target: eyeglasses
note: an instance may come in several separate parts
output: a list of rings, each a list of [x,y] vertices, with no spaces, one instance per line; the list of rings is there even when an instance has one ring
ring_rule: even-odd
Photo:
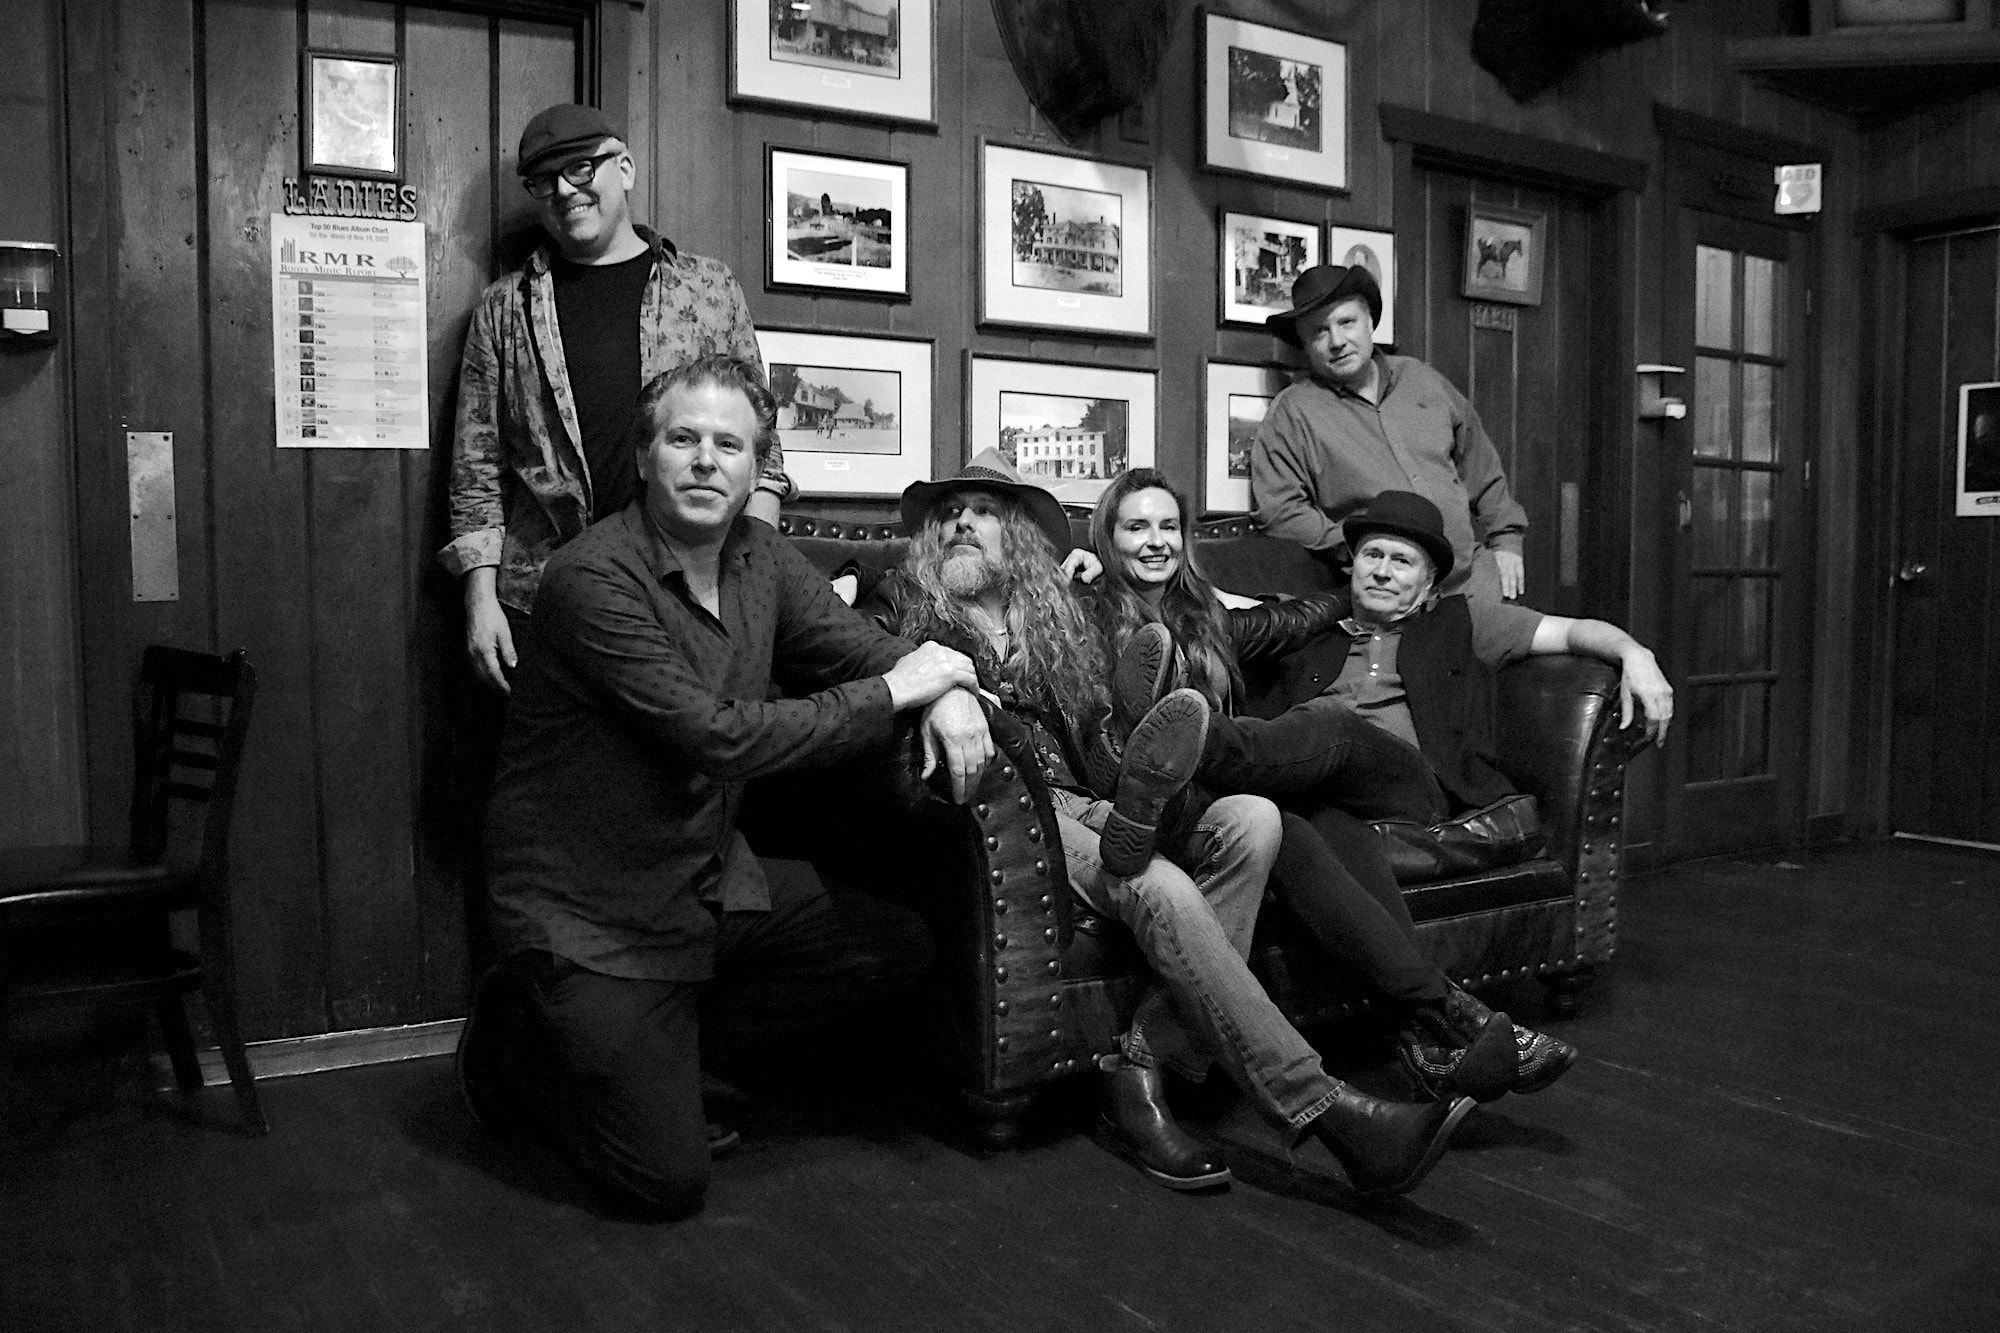
[[[554,193],[557,176],[573,187],[582,188],[591,183],[604,162],[618,156],[622,150],[616,150],[571,162],[557,171],[536,173],[522,178],[524,187],[533,198],[546,199]]]

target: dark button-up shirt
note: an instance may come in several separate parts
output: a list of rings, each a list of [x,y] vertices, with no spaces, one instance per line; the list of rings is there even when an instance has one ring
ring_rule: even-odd
[[[1399,649],[1406,620],[1387,625],[1370,624],[1351,617],[1338,622],[1351,641],[1341,672],[1324,693],[1349,705],[1359,716],[1416,747],[1421,747],[1399,663]],[[1543,614],[1521,606],[1471,598],[1466,603],[1472,629],[1473,656],[1493,671],[1529,655]]]
[[[702,981],[712,974],[715,910],[767,910],[770,900],[761,869],[736,825],[745,781],[781,769],[835,762],[890,743],[893,709],[883,674],[911,648],[840,604],[825,580],[784,538],[762,523],[740,516],[722,548],[717,617],[693,600],[682,568],[635,503],[559,549],[546,568],[516,673],[488,824],[489,888],[502,950],[545,949],[594,972],[641,979]],[[774,700],[774,683],[801,697]]]

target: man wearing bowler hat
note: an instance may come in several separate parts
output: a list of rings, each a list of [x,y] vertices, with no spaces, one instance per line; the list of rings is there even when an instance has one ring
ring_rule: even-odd
[[[1412,491],[1430,500],[1440,510],[1455,557],[1444,591],[1513,599],[1524,591],[1522,543],[1528,517],[1510,493],[1498,454],[1467,399],[1434,369],[1416,359],[1376,351],[1373,334],[1383,308],[1380,288],[1365,266],[1320,265],[1304,272],[1293,285],[1292,308],[1267,318],[1274,335],[1305,353],[1310,374],[1279,394],[1262,424],[1251,451],[1251,490],[1256,514],[1268,533],[1328,552],[1343,547],[1341,522],[1386,490]]]
[[[762,368],[754,327],[739,283],[722,262],[681,252],[672,242],[632,222],[629,197],[638,170],[618,130],[598,108],[567,104],[549,107],[530,119],[519,141],[517,169],[548,239],[520,269],[491,284],[473,313],[462,360],[449,500],[451,540],[437,558],[463,585],[467,654],[477,677],[503,694],[516,661],[515,634],[532,603],[550,553],[598,519],[621,512],[637,495],[638,479],[629,434],[641,386],[706,354],[729,354]],[[772,524],[793,488],[775,443],[764,460],[747,512]]]

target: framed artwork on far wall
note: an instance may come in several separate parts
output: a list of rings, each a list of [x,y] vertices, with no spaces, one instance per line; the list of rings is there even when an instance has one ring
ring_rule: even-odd
[[[1961,383],[1958,440],[1955,516],[2000,517],[2000,382]]]
[[[1151,339],[1154,334],[1150,295],[1152,235],[1151,175],[1149,169],[1052,151],[1032,151],[981,140],[979,176],[980,324],[1032,328],[1079,334]]]
[[[894,124],[936,125],[934,36],[936,0],[731,0],[729,100]]]
[[[766,146],[767,213],[766,278],[768,287],[908,299],[908,165],[897,161],[823,155]]]
[[[1129,468],[1155,466],[1157,374],[1153,371],[982,356],[967,352],[967,459],[987,448],[997,448],[1028,481],[1046,487],[1065,505],[1093,505],[1111,480]]]
[[[1197,11],[1201,45],[1204,166],[1209,169],[1339,192],[1348,190],[1347,64],[1344,44],[1205,11]]]
[[[302,136],[305,173],[401,181],[403,173],[403,70],[397,56],[306,48],[301,54]]]
[[[1233,212],[1222,211],[1219,226],[1219,323],[1264,327],[1267,316],[1290,308],[1292,285],[1301,273],[1321,263],[1321,230],[1319,225]]]
[[[1546,226],[1545,213],[1474,202],[1469,208],[1463,267],[1462,295],[1477,300],[1535,306],[1541,305]]]
[[[1330,225],[1327,236],[1327,263],[1350,267],[1360,265],[1368,269],[1376,281],[1382,296],[1382,316],[1375,326],[1374,343],[1385,345],[1394,344],[1395,276],[1394,237],[1392,232]]]
[[[1274,398],[1291,382],[1282,369],[1267,365],[1211,361],[1207,362],[1204,392],[1203,476],[1202,511],[1209,513],[1250,513],[1250,447]]]
[[[934,349],[931,339],[759,328],[758,342],[778,409],[778,426],[787,469],[804,495],[890,497],[931,474]]]

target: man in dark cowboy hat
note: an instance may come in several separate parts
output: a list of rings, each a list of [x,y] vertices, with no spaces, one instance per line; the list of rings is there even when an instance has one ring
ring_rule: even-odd
[[[1280,393],[1264,420],[1251,450],[1251,490],[1257,516],[1269,533],[1320,551],[1342,546],[1341,522],[1385,490],[1413,490],[1438,506],[1455,556],[1444,590],[1511,598],[1523,592],[1522,538],[1529,520],[1511,494],[1497,453],[1465,396],[1423,361],[1376,351],[1373,338],[1382,310],[1381,290],[1365,266],[1320,265],[1304,272],[1294,283],[1291,309],[1267,317],[1274,335],[1304,352],[1310,374]]]

